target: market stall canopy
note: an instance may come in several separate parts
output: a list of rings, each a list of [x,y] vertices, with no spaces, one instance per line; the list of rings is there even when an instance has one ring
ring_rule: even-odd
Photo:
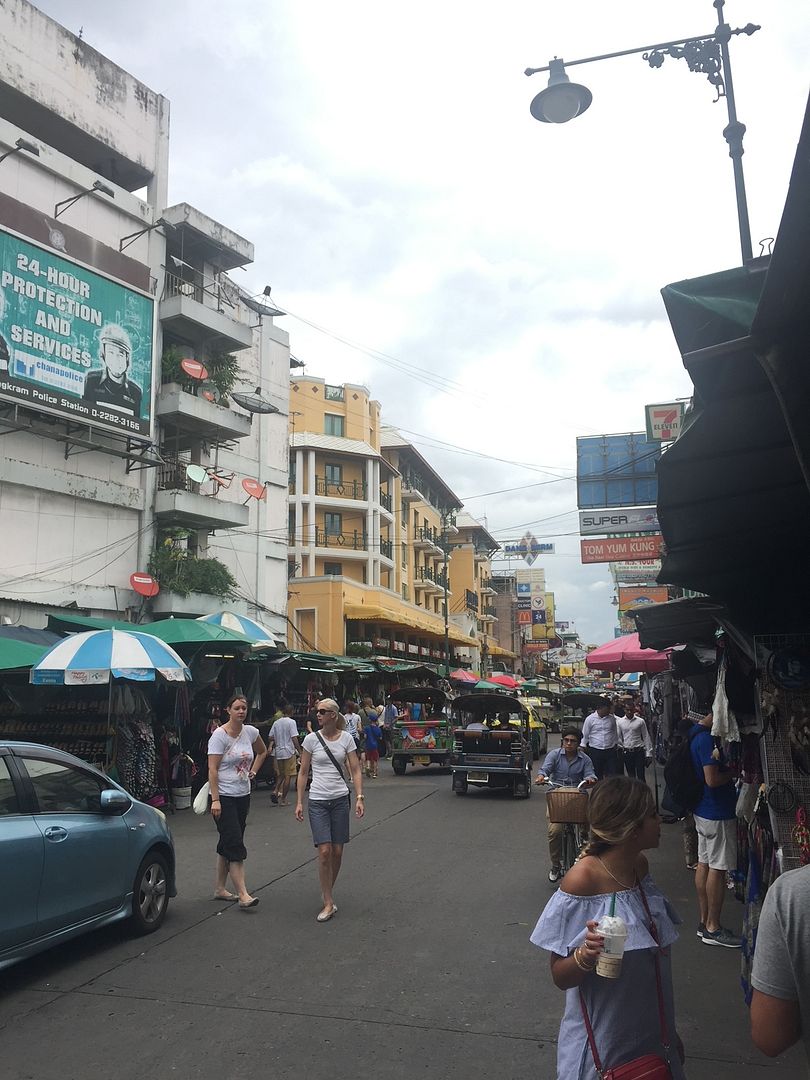
[[[806,561],[806,537],[810,528],[810,425],[807,421],[807,403],[810,398],[810,369],[806,361],[810,324],[810,109],[804,121],[781,223],[770,259],[754,259],[744,267],[668,286],[661,291],[684,364],[695,386],[695,406],[687,416],[684,432],[658,461],[658,513],[666,546],[658,581],[697,590],[727,604],[732,619],[746,631],[803,629],[810,596],[810,576],[800,572]]]
[[[725,605],[708,597],[692,597],[672,600],[662,604],[651,604],[628,613],[635,621],[642,648],[663,649],[685,642],[708,645],[714,645],[717,630],[728,621],[728,612]]]
[[[129,631],[142,629],[139,625],[128,622],[97,617],[82,616],[71,613],[60,612],[48,614],[48,629],[61,634],[98,629],[117,629]]]
[[[508,674],[504,673],[498,673],[490,676],[488,681],[508,689],[515,689],[519,684],[519,680]]]
[[[11,639],[33,645],[38,645],[45,649],[60,639],[60,635],[47,630],[37,629],[21,625],[0,625],[0,639]]]
[[[18,669],[30,668],[40,660],[47,651],[46,647],[5,637],[0,639],[0,670],[7,671]]]
[[[615,672],[633,672],[654,673],[668,670],[670,666],[668,653],[642,648],[639,641],[639,635],[635,633],[617,638],[590,652],[585,661],[588,669]]]
[[[479,676],[473,672],[462,669],[458,669],[450,673],[449,678],[454,681],[464,683],[475,683],[479,680]]]
[[[273,632],[267,627],[255,620],[228,610],[225,610],[201,617],[197,621],[222,627],[250,639],[257,645],[277,648],[279,643]]]
[[[189,644],[208,644],[221,643],[227,646],[241,646],[245,649],[250,649],[256,645],[254,641],[244,635],[227,628],[193,619],[176,618],[161,620],[153,623],[138,626],[138,631],[154,636],[170,645]]]
[[[150,635],[113,629],[77,633],[57,643],[46,652],[31,670],[30,682],[35,685],[96,685],[109,683],[111,677],[137,681],[154,681],[157,673],[169,681],[191,681],[191,673],[183,660],[169,645]]]

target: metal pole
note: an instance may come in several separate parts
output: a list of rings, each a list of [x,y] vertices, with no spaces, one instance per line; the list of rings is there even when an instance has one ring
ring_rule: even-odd
[[[443,604],[444,630],[445,668],[445,675],[449,678],[450,670],[449,618],[448,589],[449,533],[447,527],[447,516],[442,514],[442,544],[444,555],[443,566],[444,570],[443,579],[443,587],[444,591]]]
[[[729,156],[732,158],[742,259],[744,263],[753,258],[749,218],[742,162],[743,148],[743,139],[746,129],[737,117],[729,50],[728,45],[731,34],[730,26],[723,19],[724,0],[713,0],[718,16],[718,25],[715,35],[720,44],[729,123],[723,132],[729,148]]]

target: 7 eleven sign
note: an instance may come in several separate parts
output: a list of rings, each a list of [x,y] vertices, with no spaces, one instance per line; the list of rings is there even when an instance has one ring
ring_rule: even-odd
[[[669,442],[676,440],[681,432],[685,410],[685,402],[678,402],[647,405],[645,409],[647,437],[651,440]]]

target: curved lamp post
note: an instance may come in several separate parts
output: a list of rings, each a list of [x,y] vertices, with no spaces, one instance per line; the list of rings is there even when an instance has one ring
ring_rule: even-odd
[[[728,45],[731,37],[742,34],[750,36],[761,27],[750,23],[744,27],[733,29],[722,19],[725,0],[712,0],[718,15],[718,25],[713,34],[654,44],[566,62],[556,56],[546,67],[525,69],[526,76],[544,72],[549,72],[549,85],[532,100],[530,110],[533,118],[546,123],[566,123],[587,110],[592,100],[592,93],[583,85],[571,82],[564,68],[612,58],[640,53],[653,69],[661,68],[666,57],[685,59],[690,70],[705,75],[716,91],[715,102],[726,98],[729,122],[723,132],[728,145],[733,166],[741,250],[744,263],[752,258],[752,247],[742,164],[743,139],[746,128],[737,118]]]

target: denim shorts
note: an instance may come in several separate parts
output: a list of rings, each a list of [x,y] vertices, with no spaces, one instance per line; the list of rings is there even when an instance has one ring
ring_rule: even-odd
[[[343,796],[329,800],[308,800],[308,811],[314,846],[329,843],[343,845],[349,842],[350,838],[349,831],[350,795]]]

